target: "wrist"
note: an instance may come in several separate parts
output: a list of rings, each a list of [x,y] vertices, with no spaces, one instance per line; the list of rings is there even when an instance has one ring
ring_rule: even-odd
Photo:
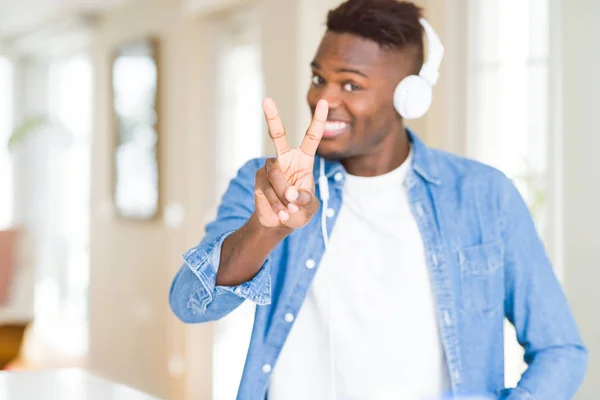
[[[293,232],[293,228],[281,225],[277,227],[269,227],[262,225],[256,213],[253,213],[250,218],[248,222],[249,227],[253,233],[259,236],[272,238],[283,239]]]

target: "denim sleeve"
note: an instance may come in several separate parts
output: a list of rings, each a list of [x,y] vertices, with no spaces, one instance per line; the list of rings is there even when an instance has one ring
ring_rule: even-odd
[[[520,400],[571,399],[582,382],[587,366],[587,353],[565,296],[554,273],[542,243],[537,234],[532,218],[526,205],[515,186],[505,177],[503,184],[502,226],[503,238],[505,245],[505,310],[507,318],[515,327],[518,340],[525,350],[525,358],[528,368],[522,376],[517,388],[504,390],[501,399]]]
[[[238,307],[246,299],[261,305],[269,304],[271,289],[270,260],[269,257],[253,279],[238,286],[230,287],[216,285],[216,276],[220,261],[222,244],[228,236],[240,228],[250,217],[254,209],[254,182],[256,171],[264,165],[264,159],[256,159],[250,161],[240,169],[236,178],[232,180],[220,204],[216,219],[206,227],[206,234],[199,245],[189,250],[183,255],[184,263],[172,282],[169,299],[171,308],[177,317],[187,323],[205,322],[220,319]]]

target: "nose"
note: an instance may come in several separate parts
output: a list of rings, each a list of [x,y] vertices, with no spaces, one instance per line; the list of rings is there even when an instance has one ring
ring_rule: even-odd
[[[330,109],[334,109],[340,106],[341,102],[341,88],[337,85],[332,84],[328,84],[322,89],[321,98],[327,101]]]

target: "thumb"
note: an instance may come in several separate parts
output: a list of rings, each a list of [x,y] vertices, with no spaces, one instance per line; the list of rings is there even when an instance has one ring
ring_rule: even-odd
[[[316,198],[313,193],[305,189],[298,189],[298,198],[295,203],[300,207],[304,207],[309,206],[312,201],[314,196],[316,200]]]
[[[315,213],[319,207],[319,201],[313,192],[309,190],[292,186],[286,189],[285,194],[286,199],[292,204],[298,207],[303,209],[307,212],[311,214]]]
[[[316,213],[320,207],[320,203],[318,199],[313,192],[305,189],[298,189],[299,194],[298,199],[295,204],[300,208],[304,210],[306,214],[312,215]]]
[[[312,197],[312,193],[304,189],[299,188],[294,186],[289,186],[286,190],[284,194],[287,200],[295,205],[299,207],[303,207],[307,206],[310,202]]]

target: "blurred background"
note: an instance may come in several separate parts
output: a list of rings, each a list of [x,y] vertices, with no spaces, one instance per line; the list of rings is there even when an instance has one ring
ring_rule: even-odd
[[[255,307],[249,303],[216,324],[185,326],[170,313],[167,299],[170,282],[182,262],[181,254],[201,239],[205,223],[211,219],[227,182],[246,159],[272,153],[259,106],[264,95],[275,98],[293,143],[299,143],[310,120],[305,94],[311,79],[309,64],[323,33],[326,11],[341,2],[333,0],[0,0],[0,369],[31,370],[76,366],[165,399],[233,399],[240,379]],[[597,119],[600,102],[600,24],[600,1],[588,0],[417,0],[447,48],[431,111],[422,119],[409,124],[427,144],[489,163],[512,177],[527,200],[590,351],[590,368],[577,399],[593,399],[600,393],[600,267],[600,187],[598,183],[600,136]],[[511,327],[506,326],[506,383],[513,387],[525,367]]]

